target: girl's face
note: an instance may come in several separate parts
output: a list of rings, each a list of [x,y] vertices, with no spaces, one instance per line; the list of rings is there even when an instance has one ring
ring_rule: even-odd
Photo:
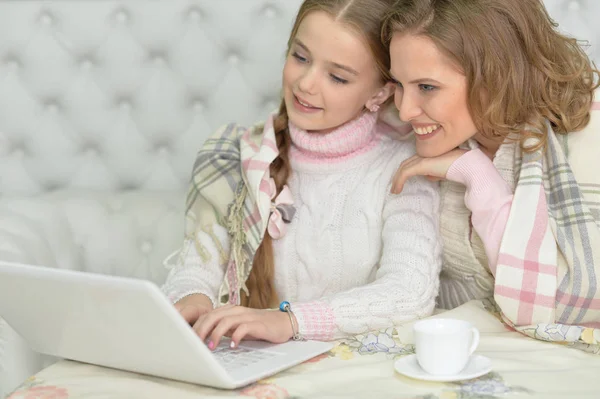
[[[356,33],[344,25],[332,19],[327,13],[319,11],[308,14],[302,21],[294,38],[287,56],[283,72],[283,93],[289,119],[294,124],[300,128],[309,131],[326,132],[343,124],[359,116],[367,106],[383,103],[392,93],[391,86],[383,83],[372,54],[364,40]]]
[[[435,157],[450,151],[477,134],[477,129],[470,114],[467,103],[467,79],[447,56],[440,52],[432,40],[424,36],[397,33],[393,37],[390,45],[391,67],[391,74],[396,83],[395,102],[401,120],[411,123],[415,132],[417,154],[423,157]]]

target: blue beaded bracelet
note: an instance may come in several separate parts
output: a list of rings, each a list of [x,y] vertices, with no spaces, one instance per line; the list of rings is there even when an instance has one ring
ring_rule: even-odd
[[[282,301],[279,306],[279,310],[287,313],[290,319],[290,322],[292,326],[292,330],[293,334],[292,339],[296,341],[301,340],[303,340],[303,338],[301,334],[300,334],[298,330],[298,326],[296,324],[295,318],[289,302],[287,301]]]

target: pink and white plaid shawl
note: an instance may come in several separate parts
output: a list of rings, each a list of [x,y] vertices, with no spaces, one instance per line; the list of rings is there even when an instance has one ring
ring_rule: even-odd
[[[549,130],[548,145],[542,150],[529,154],[523,153],[519,146],[515,146],[515,175],[516,187],[510,214],[499,252],[494,297],[501,309],[504,319],[515,328],[536,338],[565,341],[565,334],[559,334],[553,339],[541,337],[540,328],[545,331],[549,328],[566,331],[575,327],[581,333],[586,329],[600,327],[600,111],[594,108],[591,122],[583,131],[560,136]]]
[[[247,128],[234,124],[230,124],[219,129],[206,141],[197,156],[193,169],[191,182],[186,201],[185,226],[187,237],[195,242],[197,251],[201,257],[210,256],[199,241],[195,239],[197,231],[201,230],[210,235],[214,224],[227,227],[231,241],[230,252],[222,261],[227,263],[225,278],[219,292],[219,301],[240,304],[239,291],[245,288],[245,282],[249,275],[255,253],[264,236],[270,212],[271,201],[268,184],[270,176],[269,166],[279,153],[276,143],[271,116],[266,122]]]

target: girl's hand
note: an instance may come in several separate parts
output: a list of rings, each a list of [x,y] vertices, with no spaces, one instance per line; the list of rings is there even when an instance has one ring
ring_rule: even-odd
[[[393,179],[391,192],[398,195],[402,190],[405,183],[409,178],[417,175],[424,176],[431,180],[435,181],[445,179],[448,171],[453,163],[465,153],[469,150],[455,149],[437,157],[429,158],[425,158],[415,155],[402,162]]]
[[[174,306],[186,321],[189,325],[194,325],[201,316],[212,311],[213,307],[212,301],[204,294],[193,294],[185,297],[176,302]]]
[[[201,316],[193,327],[199,337],[204,341],[208,340],[207,345],[211,350],[217,347],[223,336],[231,336],[231,347],[237,347],[242,339],[264,340],[274,343],[280,343],[287,342],[293,335],[292,327],[287,313],[276,310],[262,310],[230,305],[225,305]]]

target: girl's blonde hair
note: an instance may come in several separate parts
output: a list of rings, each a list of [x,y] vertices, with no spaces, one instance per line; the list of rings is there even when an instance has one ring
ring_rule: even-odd
[[[393,0],[307,0],[302,3],[293,26],[288,43],[288,53],[301,23],[309,13],[320,11],[329,14],[333,19],[346,25],[360,34],[364,39],[372,53],[382,77],[382,82],[388,81],[390,63],[388,50],[380,40],[381,28],[381,22],[390,10]],[[249,293],[248,297],[241,291],[242,305],[254,308],[262,309],[276,306],[278,300],[274,285],[274,262],[272,240],[267,232],[255,255],[251,272],[246,282]],[[289,157],[289,150],[291,143],[288,127],[288,117],[285,102],[282,100],[278,113],[274,119],[273,127],[279,151],[279,155],[270,166],[270,175],[274,179],[278,194],[282,189],[290,175],[291,171]]]
[[[430,38],[442,52],[455,62],[467,79],[468,108],[481,135],[499,142],[507,138],[520,140],[523,150],[531,152],[545,145],[547,138],[547,119],[556,133],[565,134],[582,129],[589,123],[594,91],[598,86],[599,72],[576,40],[558,32],[557,25],[550,17],[541,0],[398,0],[384,22],[382,32],[383,41],[388,44],[395,33],[420,35]],[[534,146],[524,144],[529,137],[540,139]]]

